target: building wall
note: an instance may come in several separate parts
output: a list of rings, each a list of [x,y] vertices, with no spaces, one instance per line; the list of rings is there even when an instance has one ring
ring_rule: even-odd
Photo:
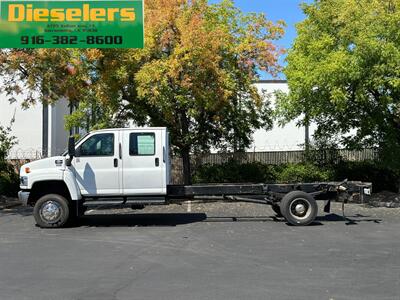
[[[18,144],[14,146],[10,154],[10,158],[33,158],[40,157],[42,149],[42,105],[40,104],[35,105],[30,108],[25,110],[21,108],[22,101],[22,97],[17,97],[17,101],[11,104],[8,100],[6,94],[0,94],[0,124],[7,127],[15,114],[15,121],[12,126],[12,134],[17,137]]]
[[[9,102],[6,95],[0,93],[0,124],[7,127],[14,115],[15,121],[12,126],[12,134],[17,138],[18,144],[13,147],[9,155],[10,158],[27,159],[36,159],[48,155],[52,156],[61,154],[66,147],[69,133],[64,128],[64,116],[70,113],[67,100],[61,100],[45,109],[40,102],[27,109],[22,109],[22,96],[17,97],[17,101],[13,103]]]
[[[305,128],[297,126],[295,121],[293,121],[280,128],[276,121],[272,129],[268,131],[262,129],[256,130],[253,136],[253,143],[249,150],[258,152],[269,151],[283,151],[300,150],[304,148],[305,134]],[[275,100],[274,91],[281,91],[287,93],[289,92],[289,88],[287,82],[282,80],[278,81],[270,80],[262,81],[256,84],[257,88],[260,92],[264,91],[269,94],[272,107],[275,107]],[[310,124],[310,137],[311,137],[316,128],[315,124]]]

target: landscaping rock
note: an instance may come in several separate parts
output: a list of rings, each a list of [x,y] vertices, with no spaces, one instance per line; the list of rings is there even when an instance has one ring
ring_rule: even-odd
[[[378,207],[395,208],[399,208],[400,206],[400,194],[391,192],[385,191],[382,192],[373,194],[371,196],[366,204],[367,206]]]

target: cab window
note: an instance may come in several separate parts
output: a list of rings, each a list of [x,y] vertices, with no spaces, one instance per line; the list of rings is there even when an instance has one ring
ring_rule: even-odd
[[[129,146],[129,152],[130,156],[150,156],[155,155],[155,134],[153,133],[131,133],[130,135]]]
[[[83,157],[86,156],[114,156],[114,133],[105,133],[101,134],[94,135],[89,138],[81,145],[79,147],[76,152],[77,152],[77,156]]]

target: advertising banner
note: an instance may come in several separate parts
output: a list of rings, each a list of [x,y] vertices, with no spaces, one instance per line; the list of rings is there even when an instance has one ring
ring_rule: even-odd
[[[58,0],[49,1],[37,0],[0,0],[0,48],[144,48],[144,23],[143,0],[74,0],[70,1]]]

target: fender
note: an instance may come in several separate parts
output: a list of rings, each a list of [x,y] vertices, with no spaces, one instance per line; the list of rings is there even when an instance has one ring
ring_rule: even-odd
[[[63,179],[70,193],[71,199],[71,200],[75,201],[83,199],[82,198],[78,184],[77,184],[75,176],[72,170],[68,168],[66,168],[64,172],[64,177]]]

